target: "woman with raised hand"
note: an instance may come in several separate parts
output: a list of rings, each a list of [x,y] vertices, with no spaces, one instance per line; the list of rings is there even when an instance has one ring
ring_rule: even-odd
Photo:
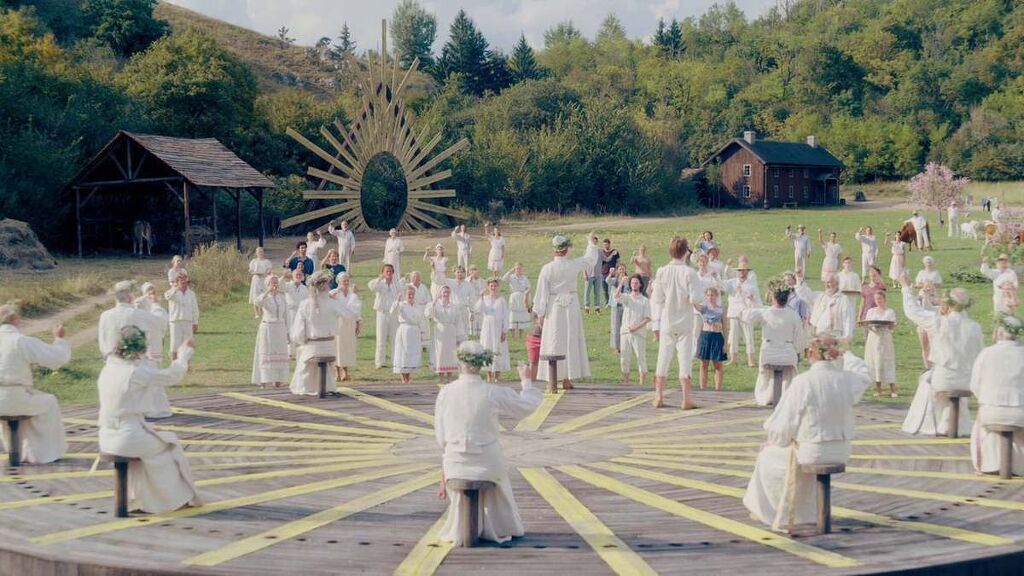
[[[836,232],[830,232],[828,242],[823,239],[823,231],[819,227],[818,232],[818,238],[824,253],[824,257],[821,270],[821,280],[825,281],[830,274],[838,274],[840,262],[840,258],[842,254],[842,247],[837,241],[837,236]]]
[[[345,315],[338,316],[337,334],[335,338],[336,352],[335,364],[337,381],[345,382],[350,380],[349,370],[355,368],[357,361],[357,339],[361,332],[361,318],[362,304],[356,286],[352,281],[349,272],[338,273],[336,280],[337,288],[330,293],[332,297],[347,303],[350,309],[356,313],[355,318]]]
[[[404,298],[398,300],[393,303],[390,312],[397,319],[398,326],[394,341],[393,362],[393,373],[400,375],[403,385],[411,382],[411,373],[419,368],[422,362],[421,320],[424,316],[424,308],[416,303],[417,290],[415,286],[407,285],[404,290]]]
[[[510,363],[507,336],[508,328],[508,308],[504,298],[500,295],[498,278],[490,278],[487,283],[487,289],[481,293],[480,297],[475,306],[475,310],[481,317],[480,344],[493,353],[494,361],[486,367],[489,382],[497,382],[502,372],[510,370]]]
[[[529,309],[530,282],[528,277],[523,272],[523,267],[520,262],[516,262],[511,270],[504,275],[502,279],[508,283],[510,292],[508,300],[509,312],[508,325],[510,331],[516,331],[521,337],[525,330],[529,329],[533,324]]]

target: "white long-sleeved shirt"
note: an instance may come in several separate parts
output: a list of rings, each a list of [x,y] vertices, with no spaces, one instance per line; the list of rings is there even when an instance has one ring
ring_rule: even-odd
[[[1015,291],[1019,289],[1019,280],[1016,271],[1008,266],[1004,271],[997,268],[991,268],[986,261],[981,266],[980,270],[982,274],[988,277],[993,283],[993,306],[996,311],[1006,311],[1005,297],[1002,288],[1009,285]]]
[[[534,303],[534,310],[539,318],[546,317],[556,305],[566,305],[565,296],[578,293],[578,279],[581,272],[588,267],[593,267],[598,263],[600,256],[600,250],[594,242],[588,240],[588,245],[583,256],[574,258],[555,256],[552,261],[542,267],[537,283],[537,291]]]
[[[29,387],[33,385],[32,366],[36,365],[56,370],[71,360],[71,346],[65,339],[58,338],[50,345],[37,338],[24,335],[12,324],[0,325],[0,384],[23,386]],[[0,414],[4,408],[0,406]]]
[[[183,293],[176,287],[165,292],[165,298],[169,303],[169,309],[168,313],[170,322],[189,322],[193,324],[199,324],[199,308],[195,292],[194,290],[188,289]]]
[[[837,338],[846,339],[852,339],[855,330],[857,314],[855,307],[846,295],[838,291],[833,294],[823,293],[818,296],[811,311],[810,323],[814,328],[816,334],[829,334]]]
[[[737,277],[728,279],[724,282],[725,290],[728,295],[727,312],[726,314],[728,318],[740,318],[745,310],[750,306],[751,300],[757,308],[764,305],[757,285],[756,280],[753,276],[749,276],[745,281]]]
[[[393,305],[405,289],[405,283],[402,279],[393,278],[390,284],[382,278],[375,278],[369,282],[368,286],[375,294],[373,309],[378,312],[389,313]]]
[[[300,346],[311,340],[320,340],[326,338],[334,338],[337,333],[338,317],[358,318],[359,310],[347,299],[337,299],[321,293],[317,299],[309,298],[305,300],[300,304],[289,330],[290,342]]]
[[[811,253],[811,241],[809,236],[805,234],[794,233],[791,231],[787,230],[786,237],[793,243],[794,249],[794,253],[806,257]]]
[[[628,334],[633,333],[641,335],[646,335],[652,320],[650,300],[642,294],[635,295],[631,292],[627,293],[623,293],[616,291],[613,296],[616,302],[623,307],[621,321],[620,334]],[[649,320],[647,324],[640,328],[635,332],[630,332],[630,328],[634,327],[645,320]]]
[[[135,326],[143,331],[148,340],[154,340],[161,336],[166,321],[168,317],[158,305],[159,312],[155,313],[137,308],[131,304],[118,302],[114,307],[103,312],[100,317],[97,334],[99,350],[104,358],[112,354],[120,342],[122,328],[130,325]]]
[[[799,356],[805,345],[805,335],[801,319],[797,313],[788,308],[764,307],[746,309],[742,317],[744,322],[762,325],[761,334],[762,338],[759,361],[759,365],[797,366]]]
[[[355,244],[355,240],[354,235],[350,229],[334,228],[333,225],[328,227],[328,233],[337,239],[337,250],[343,259],[346,255],[351,256],[354,250]]]
[[[1020,408],[1024,411],[1024,347],[1018,342],[1003,340],[982,350],[979,354],[973,366],[970,387],[980,405]]]
[[[467,233],[460,233],[454,230],[453,229],[451,236],[456,242],[458,253],[468,255],[472,253],[471,236]]]
[[[688,266],[680,259],[673,259],[670,263],[658,269],[654,279],[650,302],[651,316],[654,329],[668,334],[692,332],[695,313],[694,306],[704,302],[703,284],[696,271]],[[622,301],[625,309],[626,302]]]
[[[439,445],[446,454],[481,454],[488,447],[500,440],[499,416],[518,420],[532,413],[543,400],[543,393],[532,386],[529,380],[521,380],[521,391],[517,393],[506,387],[486,383],[478,375],[462,374],[458,379],[444,386],[438,394],[435,405],[435,437]],[[503,469],[495,475],[506,474]]]
[[[144,414],[154,409],[148,388],[156,386],[163,387],[175,385],[182,381],[187,372],[188,363],[194,352],[194,348],[182,346],[175,361],[166,368],[159,368],[138,360],[128,360],[113,356],[108,359],[98,378],[99,408],[98,424],[101,429],[117,429],[127,422],[142,422]],[[103,445],[101,435],[101,450]]]
[[[902,292],[904,313],[914,324],[926,330],[929,336],[931,354],[930,359],[933,366],[932,385],[935,390],[969,390],[972,369],[976,359],[983,348],[983,337],[980,325],[969,317],[965,312],[951,311],[944,315],[936,311],[926,309],[919,303],[910,289],[904,288]]]

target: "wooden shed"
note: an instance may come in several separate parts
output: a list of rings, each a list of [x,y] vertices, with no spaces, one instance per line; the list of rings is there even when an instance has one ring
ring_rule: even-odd
[[[85,238],[91,240],[95,248],[115,248],[131,237],[133,223],[138,220],[148,221],[157,237],[156,246],[167,251],[190,253],[196,244],[219,238],[216,193],[224,190],[235,202],[235,245],[241,250],[241,202],[243,194],[249,193],[258,204],[258,228],[259,246],[263,245],[265,233],[263,211],[264,189],[275,187],[272,181],[237,156],[214,138],[190,139],[119,131],[78,173],[66,189],[73,195],[77,254],[82,257]]]
[[[754,132],[747,131],[743,138],[730,140],[713,154],[700,166],[703,170],[716,163],[720,169],[722,187],[733,203],[751,207],[764,207],[836,205],[840,204],[839,179],[844,164],[817,142],[816,136],[809,136],[806,142],[787,142],[759,139]]]

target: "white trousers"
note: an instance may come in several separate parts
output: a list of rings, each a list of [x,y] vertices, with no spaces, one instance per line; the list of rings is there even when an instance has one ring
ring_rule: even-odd
[[[671,333],[661,332],[659,336],[659,346],[657,363],[655,375],[661,378],[667,377],[674,356],[678,359],[680,380],[691,377],[694,351],[692,340],[692,330],[684,330],[684,331]]]
[[[959,217],[957,216],[949,219],[948,226],[948,236],[952,238],[955,237],[959,237]]]
[[[387,357],[392,351],[398,327],[397,319],[394,315],[380,311],[376,311],[376,336],[375,359],[375,366],[379,368],[385,365]]]
[[[806,276],[807,270],[807,254],[802,252],[794,252],[794,272],[797,270],[803,271]]]
[[[738,318],[729,318],[729,331],[727,345],[730,358],[734,358],[738,353],[739,347],[738,336],[742,333],[744,344],[744,348],[748,356],[754,355],[754,327],[752,323],[743,322]]]
[[[876,265],[877,258],[875,254],[862,252],[861,265],[861,277],[865,280],[869,278],[869,268]]]
[[[458,265],[462,267],[468,274],[468,270],[470,261],[470,252],[461,250],[459,250],[457,254],[457,259]]]
[[[630,373],[632,357],[636,357],[637,362],[640,374],[644,374],[648,372],[648,368],[646,354],[646,333],[622,333],[620,336],[620,362],[621,372],[625,374]]]

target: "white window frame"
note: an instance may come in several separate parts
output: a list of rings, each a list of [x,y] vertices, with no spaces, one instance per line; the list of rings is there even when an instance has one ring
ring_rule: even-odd
[[[795,194],[795,189],[794,185],[789,185],[788,188],[788,195],[789,199],[793,199]]]
[[[752,175],[752,165],[750,164],[743,164],[742,171],[743,177],[751,177]]]
[[[803,196],[805,200],[809,199],[809,187],[805,185],[802,189],[803,193]]]
[[[742,188],[742,195],[744,199],[749,199],[751,196],[751,187],[748,185],[743,185]]]
[[[772,190],[775,199],[780,197],[780,186],[776,184],[777,185],[773,185]]]
[[[790,168],[789,171],[789,178],[795,178],[795,176],[796,172],[794,168]]]

